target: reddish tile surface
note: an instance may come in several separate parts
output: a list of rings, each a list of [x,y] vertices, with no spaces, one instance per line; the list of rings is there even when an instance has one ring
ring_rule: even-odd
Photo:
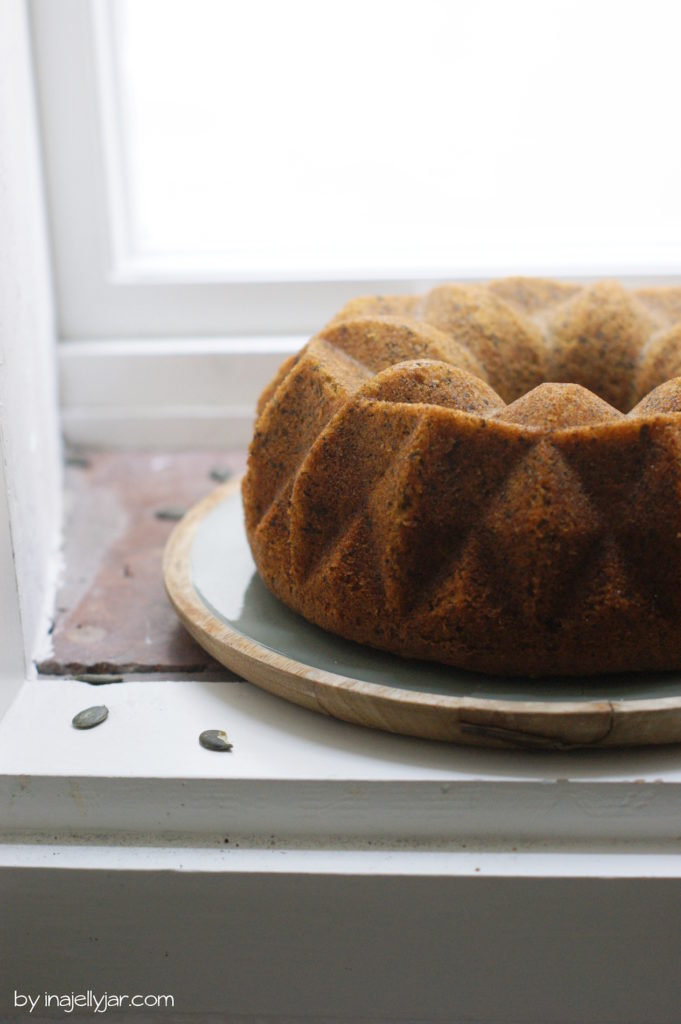
[[[209,474],[215,468],[240,473],[246,464],[244,451],[228,453],[92,453],[71,461],[66,468],[66,518],[63,580],[58,593],[52,639],[54,653],[37,667],[47,674],[112,673],[212,673],[234,678],[197,645],[177,620],[164,591],[161,572],[163,548],[175,522],[158,519],[155,512],[168,507],[187,509],[219,485]]]

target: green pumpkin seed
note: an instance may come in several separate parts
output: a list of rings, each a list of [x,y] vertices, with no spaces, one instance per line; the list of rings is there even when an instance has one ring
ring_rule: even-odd
[[[76,714],[72,720],[72,725],[78,729],[87,729],[92,728],[102,723],[107,719],[109,711],[105,705],[93,706],[83,710]]]
[[[201,733],[199,737],[199,742],[205,749],[223,752],[232,750],[233,746],[225,732],[220,730],[206,730]]]
[[[155,518],[160,520],[177,521],[181,520],[185,514],[186,509],[173,506],[157,509],[155,512]]]
[[[102,685],[116,683],[120,683],[124,681],[123,675],[106,674],[85,673],[73,676],[73,679],[94,685]]]

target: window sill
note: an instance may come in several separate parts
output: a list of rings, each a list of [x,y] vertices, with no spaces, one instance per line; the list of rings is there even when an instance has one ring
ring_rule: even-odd
[[[301,335],[229,338],[164,338],[127,340],[65,341],[58,345],[62,424],[66,441],[75,446],[111,448],[224,449],[226,437],[231,447],[246,446],[252,435],[256,402],[265,382],[272,378],[285,358],[302,346],[306,338]]]
[[[179,681],[133,681],[94,688],[76,681],[42,677],[25,683],[0,726],[0,817],[8,834],[113,841],[124,833],[141,845],[182,841],[189,845],[227,839],[243,846],[341,850],[383,847],[405,852],[485,850],[492,852],[609,851],[613,862],[624,852],[671,854],[678,850],[681,773],[675,748],[552,754],[471,750],[373,732],[310,713],[242,683]],[[71,727],[72,714],[93,703],[106,703],[111,713],[104,725],[81,733]],[[235,746],[231,753],[211,753],[198,746],[198,735],[205,728],[224,728]]]

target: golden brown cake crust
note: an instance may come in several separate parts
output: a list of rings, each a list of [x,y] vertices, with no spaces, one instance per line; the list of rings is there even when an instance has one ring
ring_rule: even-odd
[[[506,674],[580,674],[681,668],[681,289],[627,291],[612,281],[586,287],[543,280],[514,278],[483,285],[443,285],[422,297],[368,297],[351,301],[298,355],[287,361],[262,396],[243,489],[247,534],[261,578],[276,595],[311,621],[347,638],[407,656],[436,660],[472,670]]]

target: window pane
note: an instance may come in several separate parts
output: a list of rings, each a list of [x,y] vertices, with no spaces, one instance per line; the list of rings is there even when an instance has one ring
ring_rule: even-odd
[[[145,261],[258,274],[302,275],[417,273],[468,270],[654,269],[677,260],[681,241],[681,136],[678,129],[680,7],[673,3],[478,0],[474,3],[439,0],[326,0],[114,0],[123,172],[127,187],[131,256]]]

